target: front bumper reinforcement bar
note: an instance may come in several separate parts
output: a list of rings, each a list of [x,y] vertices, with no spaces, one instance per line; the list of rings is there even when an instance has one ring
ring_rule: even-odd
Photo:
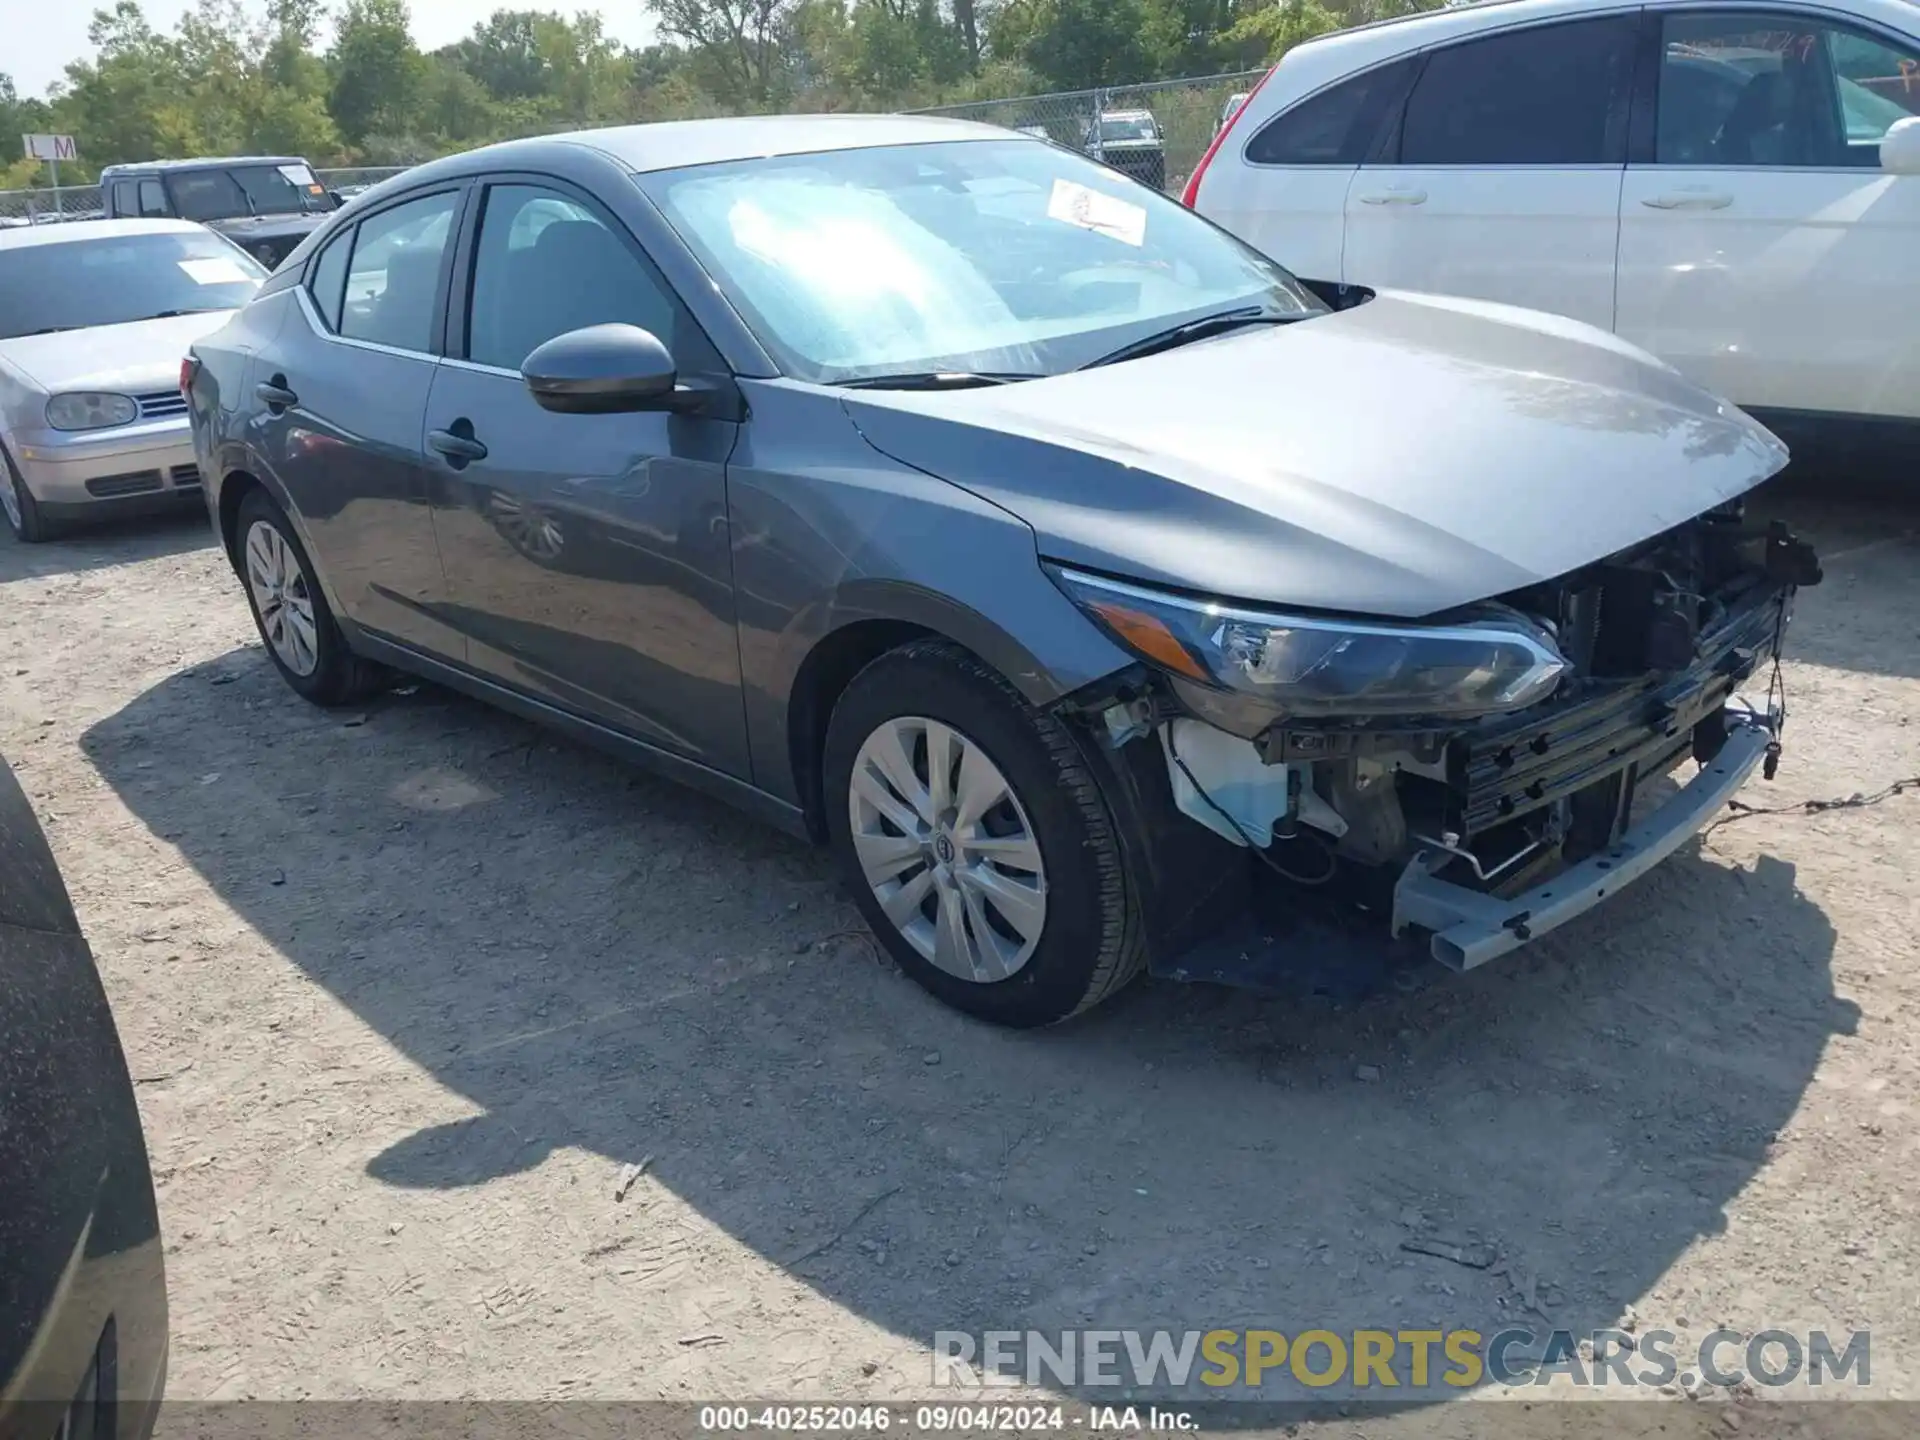
[[[1395,886],[1391,934],[1397,939],[1412,925],[1432,932],[1430,946],[1433,957],[1455,971],[1470,970],[1506,954],[1580,916],[1664,860],[1706,825],[1761,763],[1775,737],[1769,722],[1754,714],[1731,713],[1728,737],[1717,756],[1660,808],[1630,828],[1604,852],[1580,862],[1526,893],[1507,900],[1443,880],[1434,873],[1455,858],[1439,850],[1420,850],[1408,864]]]

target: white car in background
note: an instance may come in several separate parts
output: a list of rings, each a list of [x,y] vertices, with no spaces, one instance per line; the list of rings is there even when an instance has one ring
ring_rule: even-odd
[[[46,539],[67,521],[199,501],[201,491],[180,377],[188,346],[220,327],[256,291],[267,272],[243,250],[199,224],[180,220],[100,220],[0,231],[0,509],[15,537],[28,543]]]
[[[1613,332],[1751,411],[1790,439],[1913,437],[1920,426],[1920,53],[1920,6],[1901,0],[1721,4],[1663,0],[1628,7],[1599,0],[1494,0],[1338,32],[1291,49],[1222,133],[1187,185],[1186,203],[1306,277],[1368,287],[1438,292],[1553,311]]]

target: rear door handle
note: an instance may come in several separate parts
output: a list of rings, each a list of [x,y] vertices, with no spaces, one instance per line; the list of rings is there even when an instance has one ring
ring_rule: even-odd
[[[1389,189],[1362,194],[1357,197],[1362,203],[1372,205],[1418,205],[1426,203],[1427,193],[1420,189],[1394,187]]]
[[[272,380],[260,382],[255,389],[256,398],[271,410],[277,412],[290,408],[298,403],[298,395],[285,385],[285,377],[277,375]]]
[[[485,459],[489,453],[487,447],[472,435],[470,423],[456,420],[455,428],[430,431],[426,438],[428,446],[443,456],[453,468],[461,468],[471,462]]]
[[[1699,188],[1672,191],[1641,198],[1641,203],[1646,207],[1664,210],[1693,209],[1717,210],[1731,207],[1734,198],[1730,193]]]

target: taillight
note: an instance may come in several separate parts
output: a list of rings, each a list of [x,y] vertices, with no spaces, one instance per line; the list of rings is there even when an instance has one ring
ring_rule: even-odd
[[[183,395],[190,395],[192,383],[197,373],[200,363],[193,355],[184,356],[181,362],[179,376],[179,388]]]
[[[1253,105],[1255,99],[1277,69],[1277,65],[1264,74],[1246,98],[1215,136],[1190,176],[1181,196],[1182,204],[1191,209],[1195,208],[1202,179],[1208,167],[1230,134]]]

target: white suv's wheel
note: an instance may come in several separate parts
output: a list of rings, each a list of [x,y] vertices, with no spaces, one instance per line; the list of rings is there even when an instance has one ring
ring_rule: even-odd
[[[1121,852],[1106,802],[1072,735],[1060,722],[1029,707],[1005,680],[960,647],[927,640],[888,653],[857,675],[836,706],[829,726],[823,770],[828,823],[846,879],[871,927],[908,974],[945,1002],[984,1019],[1021,1027],[1053,1023],[1096,1004],[1138,974],[1142,958]]]

